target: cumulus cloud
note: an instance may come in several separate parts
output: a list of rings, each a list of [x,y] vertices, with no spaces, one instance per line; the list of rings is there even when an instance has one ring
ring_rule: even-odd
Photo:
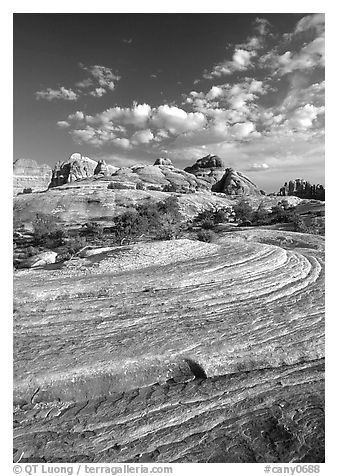
[[[69,122],[65,121],[58,121],[57,124],[60,128],[69,128],[70,126]]]
[[[206,71],[202,76],[206,79],[212,79],[215,77],[220,77],[224,75],[230,75],[237,71],[243,71],[247,69],[252,66],[251,59],[256,55],[256,51],[250,51],[239,48],[236,48],[231,60],[227,60],[216,64],[210,72]]]
[[[288,118],[284,125],[296,130],[306,130],[312,127],[313,123],[316,119],[318,115],[324,112],[324,107],[318,108],[310,104],[306,104],[306,105],[295,110],[289,119]]]
[[[266,36],[269,31],[270,31],[271,25],[269,21],[265,18],[260,18],[258,17],[254,20],[253,25],[254,31],[255,31],[261,36]]]
[[[39,100],[44,99],[48,101],[59,100],[76,101],[78,98],[78,94],[71,89],[66,89],[65,87],[61,86],[60,88],[56,89],[47,88],[46,90],[38,91],[35,94],[36,99]]]
[[[297,24],[295,28],[295,33],[300,33],[306,31],[310,29],[314,29],[320,34],[324,33],[325,23],[325,14],[321,13],[310,15],[309,15],[302,18]]]
[[[154,136],[150,129],[146,129],[148,130],[137,131],[133,134],[131,138],[131,142],[133,145],[146,144],[150,142],[154,137]]]
[[[182,109],[175,106],[161,105],[157,109],[152,116],[152,124],[159,128],[165,129],[174,134],[179,134],[188,131],[195,130],[201,130],[206,123],[206,118],[202,113],[198,112],[188,113]]]
[[[106,89],[105,89],[101,87],[97,88],[93,89],[95,90],[89,92],[90,95],[96,97],[102,97],[107,92]]]
[[[112,142],[114,145],[123,149],[130,149],[131,147],[131,145],[129,139],[125,138],[116,138],[112,140]]]
[[[317,67],[325,67],[325,41],[324,37],[318,37],[302,48],[299,52],[293,53],[290,51],[285,52],[283,55],[277,57],[277,62],[279,67],[278,70],[281,74],[286,74],[296,70],[302,70],[311,69]]]
[[[88,84],[88,88],[94,83],[98,84],[101,88],[104,88],[113,91],[115,88],[115,81],[120,81],[121,77],[113,72],[112,69],[102,65],[98,65],[86,66],[81,63],[80,66],[82,69],[90,74],[90,78],[86,79],[87,83],[82,82],[82,88],[84,84]]]
[[[246,166],[245,171],[263,171],[269,169],[269,165],[265,163],[252,163],[254,164],[250,164],[247,168]]]
[[[97,97],[101,97],[109,91],[113,91],[115,88],[115,83],[121,79],[121,77],[113,72],[110,68],[100,65],[95,65],[86,67],[81,63],[78,65],[89,74],[89,77],[80,81],[75,84],[75,90],[70,88],[68,89],[62,86],[57,89],[48,88],[44,90],[35,92],[35,96],[38,100],[43,99],[50,101],[62,99],[65,100],[74,101],[78,100],[81,96],[86,95]]]

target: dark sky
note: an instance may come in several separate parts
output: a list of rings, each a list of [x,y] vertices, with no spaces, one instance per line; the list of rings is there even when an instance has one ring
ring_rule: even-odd
[[[284,171],[285,180],[302,176],[323,181],[323,29],[323,15],[301,14],[14,14],[14,159],[25,157],[52,165],[58,160],[64,160],[75,150],[96,159],[102,157],[112,164],[125,165],[138,162],[152,162],[158,156],[169,156],[180,168],[209,153],[215,153],[228,160],[230,165],[265,183],[281,181],[279,172]],[[137,105],[147,105],[141,110]]]

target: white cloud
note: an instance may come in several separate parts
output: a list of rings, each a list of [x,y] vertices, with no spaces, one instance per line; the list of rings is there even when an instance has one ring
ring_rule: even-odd
[[[157,127],[168,130],[170,133],[178,135],[179,134],[187,131],[198,130],[202,129],[206,122],[206,118],[202,113],[198,112],[188,113],[182,109],[175,106],[161,105],[157,109],[152,116],[152,124]]]
[[[212,87],[208,93],[205,95],[206,99],[211,100],[215,99],[218,97],[223,95],[223,91],[222,87],[216,86],[212,86]],[[190,94],[192,94],[191,92]]]
[[[254,21],[254,30],[261,36],[266,36],[269,31],[271,26],[270,22],[266,19],[257,17]]]
[[[38,91],[34,94],[37,100],[44,99],[48,101],[59,100],[76,101],[78,98],[78,94],[71,89],[66,89],[65,87],[61,86],[60,88],[56,89],[47,88],[46,90]]]
[[[325,41],[324,37],[318,37],[302,48],[299,52],[293,53],[289,51],[286,52],[282,55],[276,58],[279,64],[279,72],[282,74],[286,74],[296,70],[303,70],[310,69],[316,67],[325,67]]]
[[[295,28],[295,33],[300,33],[308,30],[312,28],[313,28],[320,34],[324,33],[325,21],[325,14],[321,13],[310,15],[309,15],[302,18],[297,24]]]
[[[95,97],[102,97],[107,92],[106,89],[105,89],[101,87],[97,88],[96,87],[93,91],[89,92],[89,94]]]
[[[112,142],[114,145],[123,149],[130,149],[131,147],[131,145],[129,139],[125,138],[116,138],[112,140]]]
[[[131,140],[132,145],[146,144],[150,142],[154,137],[154,136],[150,129],[148,129],[146,130],[137,131],[132,135]]]
[[[269,165],[265,163],[254,163],[252,164],[248,164],[250,165],[243,170],[250,171],[261,171],[269,169]]]
[[[306,104],[306,105],[297,109],[285,123],[285,126],[295,130],[306,130],[312,127],[314,121],[318,115],[324,112],[324,108],[318,108],[310,104]]]
[[[70,126],[69,122],[65,121],[58,121],[57,124],[60,128],[69,128]]]
[[[241,48],[236,48],[231,61],[227,60],[216,64],[210,72],[205,72],[202,76],[206,79],[211,79],[215,77],[220,77],[224,75],[231,75],[233,72],[245,70],[252,66],[251,61],[252,57],[256,56],[256,51],[251,51],[245,50]]]
[[[112,72],[112,69],[105,66],[99,65],[93,65],[87,67],[80,63],[81,68],[89,73],[96,83],[102,88],[106,88],[111,91],[115,89],[115,85],[114,81],[118,81],[122,78],[120,76]]]

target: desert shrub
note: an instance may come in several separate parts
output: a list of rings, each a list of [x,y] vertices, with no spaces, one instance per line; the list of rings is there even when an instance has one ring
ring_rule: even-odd
[[[85,237],[83,236],[78,235],[78,236],[67,239],[67,240],[64,246],[62,246],[61,250],[60,248],[58,253],[57,260],[58,262],[63,261],[69,260],[70,259],[77,253],[86,246],[87,242]]]
[[[240,222],[242,225],[242,222],[250,223],[253,221],[254,215],[254,211],[250,204],[245,200],[242,199],[241,201],[236,204],[233,208],[236,215],[236,220]]]
[[[324,223],[322,223],[315,219],[305,220],[301,215],[297,214],[295,214],[293,219],[292,222],[294,226],[294,231],[302,233],[312,234],[319,235],[323,235],[325,234],[325,230]]]
[[[100,224],[96,222],[86,222],[82,227],[81,233],[83,237],[84,236],[101,237],[103,233],[103,226]]]
[[[200,225],[202,229],[206,230],[210,230],[214,228],[215,227],[215,223],[213,219],[211,218],[206,218],[202,220],[201,220],[199,224]]]
[[[258,209],[257,211],[253,213],[252,220],[252,222],[256,225],[260,226],[261,225],[267,225],[272,223],[272,220],[271,213],[270,213],[266,210],[262,209]]]
[[[213,210],[206,210],[202,212],[197,215],[194,221],[195,224],[206,230],[210,230],[214,228],[217,224],[221,223],[225,223],[229,221],[229,217],[232,210],[229,208],[220,208]]]
[[[204,229],[202,229],[197,233],[197,237],[199,241],[207,242],[208,243],[212,242],[214,238],[214,234],[212,231]]]
[[[123,214],[116,217],[114,221],[113,233],[116,241],[121,244],[125,242],[129,243],[145,234],[152,235],[157,239],[172,239],[176,238],[180,235],[182,228],[182,217],[179,211],[178,201],[176,197],[170,197],[162,202],[154,203],[152,202],[140,205],[135,208],[128,210]]]
[[[136,236],[140,236],[143,230],[141,221],[138,213],[134,208],[133,210],[129,210],[122,214],[114,218],[114,236],[116,241],[121,244],[124,242],[130,243]]]
[[[33,221],[34,235],[34,245],[38,245],[45,246],[48,248],[53,248],[62,245],[67,235],[66,231],[50,216],[45,214],[39,213]]]
[[[277,206],[272,207],[271,211],[272,217],[274,223],[289,223],[294,221],[296,217],[295,212],[295,207],[289,205],[287,201],[283,200],[276,205]]]

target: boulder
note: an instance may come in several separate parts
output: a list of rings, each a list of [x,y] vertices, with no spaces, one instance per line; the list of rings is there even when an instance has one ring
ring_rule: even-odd
[[[29,159],[18,159],[13,164],[13,194],[24,193],[39,191],[43,191],[47,189],[51,179],[52,174],[52,170],[50,166],[46,164],[38,164],[35,160]]]
[[[160,165],[173,166],[172,161],[168,158],[159,158],[155,160],[154,165],[157,166],[155,165]]]
[[[52,251],[47,251],[38,254],[27,259],[21,262],[20,267],[25,268],[33,268],[40,267],[44,266],[48,264],[54,264],[56,261],[57,253]]]
[[[58,186],[81,179],[86,178],[93,176],[98,163],[90,158],[83,156],[79,153],[73,153],[67,161],[62,162],[58,162],[53,169],[51,181],[48,188],[50,188]]]

